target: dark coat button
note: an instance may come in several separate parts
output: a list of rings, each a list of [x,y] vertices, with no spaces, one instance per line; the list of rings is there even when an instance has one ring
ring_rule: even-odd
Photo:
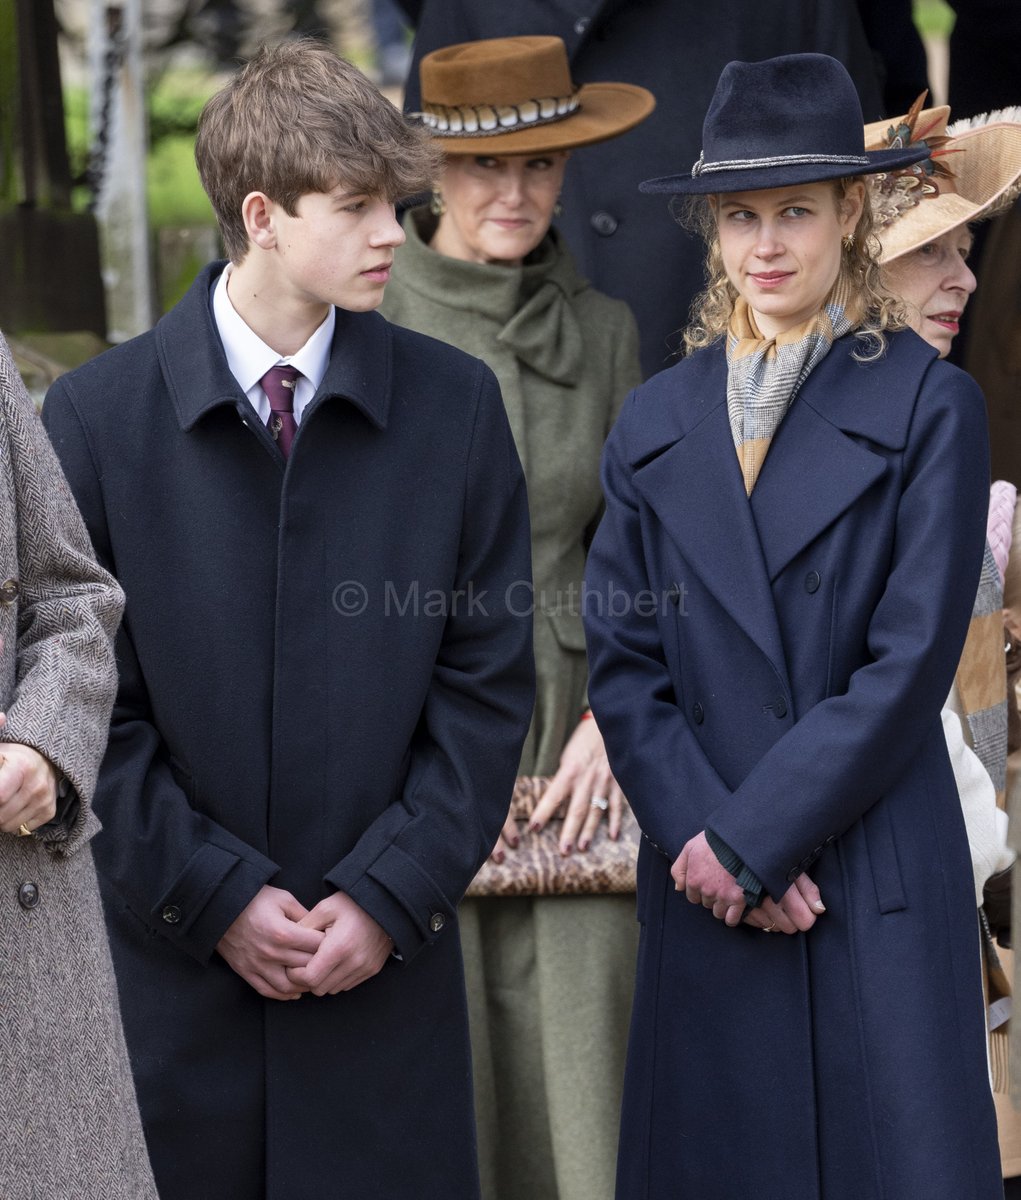
[[[164,922],[171,925],[175,925],[180,922],[182,915],[180,908],[175,905],[168,905],[163,908],[161,916]]]
[[[29,910],[33,909],[38,906],[40,899],[40,892],[36,883],[28,881],[21,883],[18,892],[18,899],[19,903],[24,909]]]
[[[681,591],[680,587],[677,583],[673,583],[667,590],[666,597],[673,605],[678,606],[680,601]]]
[[[591,216],[591,224],[594,230],[602,236],[607,237],[611,236],[616,232],[619,223],[617,219],[609,213],[604,211],[598,211]]]
[[[776,717],[782,719],[787,715],[788,709],[787,703],[784,697],[780,696],[775,702],[772,707]]]
[[[574,28],[576,34],[581,35],[585,33],[588,28],[590,23],[590,19],[586,17],[579,17],[575,23]]]
[[[695,702],[692,709],[692,715],[696,724],[701,725],[704,720],[704,710],[703,705],[699,702]]]
[[[819,573],[813,570],[806,575],[805,582],[806,590],[810,593],[815,593],[820,586],[821,580]]]
[[[13,603],[17,599],[19,592],[19,585],[16,579],[11,578],[0,584],[0,602],[7,604]]]
[[[441,913],[434,913],[430,919],[429,925],[432,932],[437,933],[441,931],[445,925],[445,916]]]

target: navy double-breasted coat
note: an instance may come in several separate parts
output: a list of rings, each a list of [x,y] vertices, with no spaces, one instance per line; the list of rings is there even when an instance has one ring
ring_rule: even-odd
[[[455,904],[498,835],[532,704],[529,533],[523,479],[495,379],[478,360],[370,314],[338,313],[331,362],[285,462],[229,371],[209,310],[214,265],[152,332],[108,353],[55,384],[44,406],[46,422],[100,556],[128,594],[119,646],[120,688],[96,801],[106,829],[95,844],[141,1109],[162,1200],[323,1200],[446,1200],[477,1195],[469,1058]],[[349,993],[280,1003],[259,997],[214,951],[226,928],[265,882],[289,890],[308,908],[334,888],[346,891],[392,935],[401,958]]]
[[[901,332],[877,363],[854,362],[855,338],[840,339],[808,379],[777,431],[751,497],[746,497],[728,421],[722,344],[696,354],[633,392],[607,445],[603,471],[608,508],[589,555],[585,606],[591,668],[590,697],[616,773],[645,831],[639,866],[640,951],[618,1171],[619,1200],[782,1200],[992,1200],[1002,1194],[985,1050],[978,939],[966,836],[938,717],[963,643],[982,555],[988,472],[983,400],[976,386],[910,332]],[[768,935],[747,926],[728,928],[675,891],[669,868],[687,840],[708,826],[730,845],[779,899],[802,870],[819,884],[827,910],[807,935]]]

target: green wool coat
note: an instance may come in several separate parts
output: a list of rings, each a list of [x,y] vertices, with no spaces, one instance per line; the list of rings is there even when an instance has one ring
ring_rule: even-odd
[[[553,230],[521,267],[464,262],[438,254],[427,246],[436,222],[426,208],[412,210],[405,223],[408,242],[397,251],[395,269],[379,311],[392,321],[447,342],[486,361],[497,376],[527,482],[532,533],[537,684],[536,710],[522,756],[521,774],[552,774],[584,705],[587,671],[581,613],[583,572],[587,543],[601,512],[599,462],[603,444],[627,393],[640,381],[637,328],[627,305],[597,292],[577,271],[568,252]],[[524,584],[517,603],[530,604]]]
[[[522,267],[476,264],[441,256],[427,246],[436,222],[426,209],[417,209],[406,220],[407,243],[400,249],[381,310],[389,319],[453,344],[483,359],[497,375],[528,485],[535,594],[536,709],[520,766],[521,773],[553,774],[586,700],[587,667],[581,616],[581,588],[587,544],[602,511],[599,465],[603,443],[628,391],[640,381],[636,324],[627,306],[596,291],[577,272],[563,244],[552,231]],[[469,1005],[480,1169],[484,1200],[599,1200],[612,1194],[626,1041],[637,938],[633,896],[483,897],[462,903],[460,921]]]

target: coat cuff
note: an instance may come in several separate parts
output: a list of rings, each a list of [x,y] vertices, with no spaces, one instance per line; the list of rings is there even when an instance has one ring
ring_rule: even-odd
[[[148,914],[149,925],[202,964],[208,962],[227,929],[261,889],[278,871],[277,865],[260,856],[257,860],[245,859],[208,841],[199,848],[182,871]]]
[[[390,845],[365,869],[340,862],[326,877],[326,881],[350,897],[383,927],[393,940],[398,954],[406,963],[426,945],[436,941],[441,934],[455,926],[455,905],[449,902],[415,860],[397,845]]]

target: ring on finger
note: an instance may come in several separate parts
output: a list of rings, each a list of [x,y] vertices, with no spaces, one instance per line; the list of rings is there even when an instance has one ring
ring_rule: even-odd
[[[763,932],[772,933],[776,928],[776,922],[772,921],[770,925],[763,928]]]
[[[594,807],[604,812],[609,808],[609,798],[602,796],[592,796],[590,800],[590,806]]]
[[[17,836],[22,837],[26,837],[31,835],[31,831],[25,823],[21,823],[17,832]]]

